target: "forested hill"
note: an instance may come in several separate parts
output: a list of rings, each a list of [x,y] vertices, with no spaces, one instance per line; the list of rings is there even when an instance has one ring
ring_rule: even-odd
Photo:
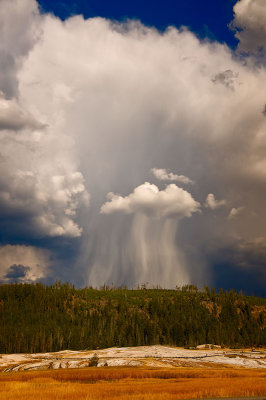
[[[237,347],[266,346],[265,325],[266,299],[244,296],[233,291],[228,292],[220,290],[218,294],[213,289],[205,288],[203,292],[191,285],[176,290],[146,289],[131,290],[127,289],[105,287],[99,290],[90,288],[76,289],[72,285],[57,283],[49,287],[39,284],[22,284],[0,285],[0,353],[33,352],[48,352],[66,349],[94,349],[98,348],[162,344],[182,346],[194,346],[205,343],[219,344],[224,346]]]

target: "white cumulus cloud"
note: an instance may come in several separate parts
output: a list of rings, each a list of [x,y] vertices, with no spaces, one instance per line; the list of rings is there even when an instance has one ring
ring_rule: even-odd
[[[107,196],[109,201],[104,204],[101,208],[101,214],[110,214],[116,212],[121,212],[127,214],[138,213],[138,212],[157,217],[174,217],[178,218],[187,217],[191,217],[192,213],[200,211],[200,204],[194,200],[190,193],[173,184],[168,185],[165,189],[160,191],[156,185],[145,182],[145,183],[135,188],[133,192],[127,196],[124,197],[110,192]]]
[[[239,46],[239,50],[248,52],[250,51],[255,53],[259,50],[262,49],[266,50],[266,4],[265,0],[239,0],[234,7],[234,14],[233,26],[237,28],[236,37],[240,40]]]
[[[18,234],[33,237],[59,236],[78,237],[82,234],[82,228],[75,219],[77,210],[89,204],[89,195],[85,187],[84,177],[78,168],[78,159],[73,152],[74,140],[64,127],[64,112],[57,109],[52,117],[42,110],[35,104],[34,95],[31,99],[30,104],[26,102],[20,85],[19,72],[25,63],[29,54],[37,44],[43,33],[42,26],[43,19],[39,13],[37,1],[33,0],[1,0],[0,5],[0,142],[0,166],[1,170],[0,183],[0,217],[5,219],[12,216],[12,222],[5,226],[5,232],[12,236],[12,229]],[[51,101],[53,110],[57,99],[67,102],[71,101],[67,89],[67,84],[54,84],[55,99]]]

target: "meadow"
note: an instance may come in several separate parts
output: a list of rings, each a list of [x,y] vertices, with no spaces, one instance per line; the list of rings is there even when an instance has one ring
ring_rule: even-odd
[[[211,368],[166,368],[162,369],[148,368],[141,368],[106,367],[102,368],[72,369],[0,373],[0,400],[49,400],[53,399],[62,400],[98,400],[102,399],[111,400],[117,399],[126,400],[165,400],[222,397],[243,397],[262,396],[266,395],[266,371],[261,369]]]

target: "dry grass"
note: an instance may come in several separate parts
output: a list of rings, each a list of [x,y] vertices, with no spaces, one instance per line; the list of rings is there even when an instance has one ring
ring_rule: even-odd
[[[262,370],[224,369],[177,368],[173,369],[125,368],[106,368],[99,368],[39,371],[10,373],[0,373],[0,400],[48,400],[52,399],[63,400],[98,400],[102,399],[111,400],[117,399],[126,400],[167,400],[193,398],[262,396],[266,395],[266,372]]]

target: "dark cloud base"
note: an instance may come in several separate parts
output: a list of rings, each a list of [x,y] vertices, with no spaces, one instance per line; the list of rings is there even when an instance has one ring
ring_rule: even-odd
[[[238,292],[242,291],[245,295],[253,295],[262,297],[266,297],[265,281],[262,276],[259,272],[255,273],[251,270],[244,270],[232,264],[220,263],[214,263],[211,268],[214,280],[213,281],[213,285],[216,290],[222,289],[227,290],[233,289]]]

